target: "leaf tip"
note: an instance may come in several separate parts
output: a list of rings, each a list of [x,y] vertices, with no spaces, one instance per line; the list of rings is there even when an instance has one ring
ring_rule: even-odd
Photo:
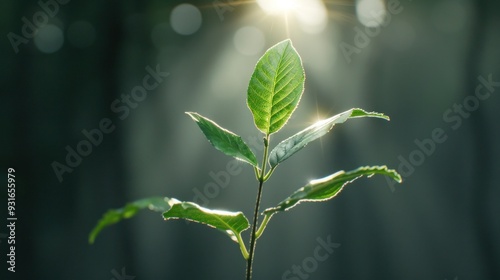
[[[394,179],[396,182],[401,183],[403,182],[402,176],[398,173],[399,172],[394,171],[395,178]]]
[[[288,44],[293,45],[291,39],[289,38],[285,39],[281,42],[284,43]]]
[[[200,119],[199,114],[198,114],[194,112],[185,112],[185,114],[186,114],[192,118],[195,122],[199,122]]]
[[[391,120],[390,117],[382,113],[380,113],[379,118],[383,119],[387,121],[390,121]]]
[[[388,167],[384,165],[384,166],[381,167],[383,168],[387,171],[389,176],[394,180],[399,183],[401,183],[403,182],[402,177],[395,169],[388,169]]]

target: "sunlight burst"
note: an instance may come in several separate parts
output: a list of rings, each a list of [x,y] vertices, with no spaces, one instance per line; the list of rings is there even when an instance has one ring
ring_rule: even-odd
[[[303,31],[312,34],[317,34],[323,31],[327,25],[328,17],[328,13],[323,1],[319,0],[257,0],[258,5],[262,8],[263,11],[270,15],[279,16],[285,16],[285,22],[288,30],[288,25],[291,24],[288,17],[293,17]]]
[[[299,0],[257,0],[258,5],[266,12],[273,15],[278,14],[285,14],[290,11],[292,11],[298,8],[299,6],[298,4]]]

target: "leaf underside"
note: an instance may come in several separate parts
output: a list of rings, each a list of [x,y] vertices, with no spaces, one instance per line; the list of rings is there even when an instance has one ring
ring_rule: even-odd
[[[191,112],[186,112],[197,124],[211,144],[218,150],[230,156],[248,163],[255,167],[258,165],[256,157],[247,144],[243,141],[241,137],[232,132],[221,127],[211,120],[197,113]]]
[[[388,176],[401,184],[402,181],[401,176],[394,170],[389,169],[385,166],[366,166],[348,172],[340,171],[321,179],[311,181],[310,183],[296,191],[290,196],[281,202],[275,207],[266,209],[264,212],[265,215],[271,216],[276,213],[282,211],[286,211],[292,208],[298,204],[305,201],[317,202],[329,200],[333,198],[348,184],[363,176],[371,177],[376,174]]]
[[[149,198],[143,199],[127,204],[125,207],[118,209],[112,209],[107,211],[99,221],[89,235],[89,243],[93,244],[97,236],[104,228],[113,224],[117,223],[123,219],[128,219],[136,215],[139,210],[146,209],[157,212],[165,212],[170,207],[168,203],[168,198],[158,197],[153,197]]]
[[[303,148],[309,143],[328,133],[333,127],[336,124],[342,123],[351,118],[370,117],[380,118],[388,120],[390,119],[381,113],[373,112],[367,112],[358,108],[354,108],[324,120],[319,121],[296,134],[281,142],[272,150],[269,156],[269,163],[271,167],[274,167],[288,158]]]
[[[195,222],[201,223],[220,230],[229,235],[229,236],[233,241],[238,242],[237,237],[243,231],[249,228],[249,222],[242,212],[232,212],[217,210],[211,210],[200,206],[191,202],[183,202],[172,199],[171,202],[171,208],[163,214],[164,220],[173,219],[178,219],[180,218]]]
[[[304,89],[305,74],[300,57],[292,45],[291,40],[285,40],[272,47],[261,57],[256,66],[250,81],[248,89],[247,104],[252,113],[256,127],[265,134],[268,135],[278,131],[284,126],[297,106],[299,102]]]
[[[220,230],[227,234],[232,240],[238,242],[237,237],[243,231],[249,228],[249,222],[242,212],[232,212],[208,209],[191,202],[182,202],[174,198],[160,197],[152,197],[129,203],[124,207],[119,209],[114,209],[107,211],[89,235],[89,243],[93,244],[97,236],[104,228],[125,219],[135,216],[139,210],[146,209],[156,212],[162,212],[162,215],[165,220],[182,218],[191,221],[201,223]]]

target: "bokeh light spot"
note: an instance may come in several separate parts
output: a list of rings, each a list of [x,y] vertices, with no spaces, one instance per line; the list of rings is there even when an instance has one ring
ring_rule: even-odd
[[[38,30],[37,34],[34,39],[34,44],[41,52],[46,53],[53,53],[59,50],[62,46],[64,41],[64,37],[63,32],[58,26],[51,24],[46,24],[48,25],[41,26]]]
[[[239,29],[235,34],[233,39],[236,49],[241,53],[245,55],[254,55],[261,52],[265,45],[265,38],[263,32],[259,29],[255,27],[251,26],[246,26]]]
[[[173,9],[170,16],[170,22],[173,30],[177,33],[183,35],[190,35],[198,31],[201,26],[202,22],[202,16],[200,10],[196,7],[190,4],[180,4]]]
[[[359,0],[356,6],[356,10],[358,19],[364,26],[369,27],[377,27],[381,25],[385,19],[387,12],[386,7],[383,0]]]
[[[304,0],[300,2],[300,7],[294,11],[295,17],[299,20],[301,29],[305,32],[312,34],[316,34],[320,33],[324,30],[327,25],[328,21],[328,15],[327,10],[323,2],[319,0]]]

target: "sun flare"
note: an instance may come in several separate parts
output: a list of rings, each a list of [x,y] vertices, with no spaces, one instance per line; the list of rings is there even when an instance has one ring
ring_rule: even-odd
[[[299,0],[257,0],[258,5],[267,13],[272,15],[281,14],[285,14],[298,8],[299,6]]]

